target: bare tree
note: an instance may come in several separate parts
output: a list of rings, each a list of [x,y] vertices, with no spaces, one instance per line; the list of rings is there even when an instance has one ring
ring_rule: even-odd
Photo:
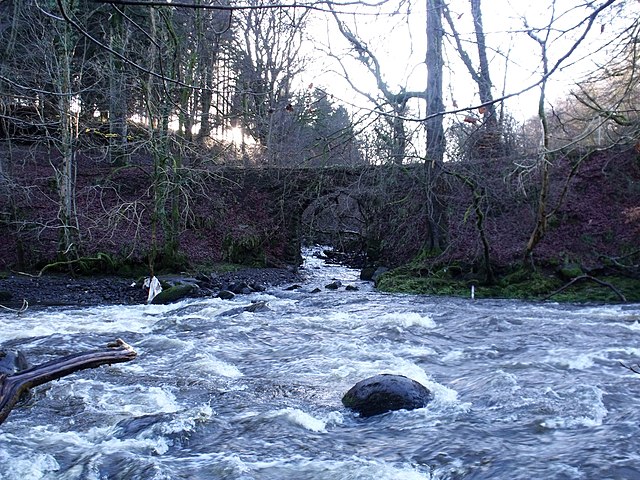
[[[126,65],[119,56],[109,55],[109,62],[109,156],[112,164],[121,165],[128,163],[127,141],[128,135],[128,91],[129,85]],[[122,56],[127,52],[130,34],[128,25],[125,21],[123,12],[118,8],[114,7],[109,22],[109,44],[111,48]]]
[[[492,91],[492,83],[487,52],[487,46],[482,17],[481,0],[470,0],[470,4],[473,21],[478,63],[477,68],[473,63],[472,59],[464,47],[461,37],[457,30],[449,8],[444,8],[443,13],[455,41],[456,49],[467,70],[478,88],[479,100],[482,105],[480,112],[483,117],[482,125],[474,129],[471,135],[475,137],[469,150],[480,156],[491,156],[501,152],[501,134]]]
[[[427,16],[426,20],[427,48],[425,62],[427,67],[426,112],[425,128],[427,137],[426,142],[426,153],[425,170],[428,192],[428,219],[430,227],[430,237],[425,245],[431,250],[437,251],[444,247],[446,239],[444,207],[437,193],[437,187],[440,176],[446,145],[443,123],[444,108],[443,93],[443,40],[444,32],[442,22],[443,13],[445,5],[443,0],[427,0]]]
[[[640,53],[637,48],[640,37],[640,20],[634,18],[624,37],[619,38],[619,46],[614,50],[608,63],[600,68],[584,81],[578,83],[565,103],[559,108],[555,108],[551,120],[555,127],[556,134],[553,139],[557,145],[572,145],[580,149],[599,149],[608,148],[615,145],[632,146],[637,143],[640,136]]]
[[[549,62],[549,54],[548,49],[552,39],[552,33],[555,29],[556,12],[554,2],[549,23],[545,27],[538,29],[528,28],[528,35],[537,42],[541,50],[540,56],[542,65],[540,92],[538,106],[538,116],[541,127],[541,142],[538,159],[540,180],[534,225],[531,234],[524,250],[523,258],[524,262],[533,265],[532,253],[546,233],[549,219],[559,207],[563,197],[559,200],[555,208],[550,209],[548,204],[549,200],[550,176],[552,161],[550,154],[550,129],[546,109],[546,86],[553,71],[576,50],[593,26],[598,16],[616,0],[609,0],[593,10],[589,16],[581,21],[576,25],[583,26],[581,34],[568,50],[555,64],[552,69]]]
[[[84,46],[82,41],[68,24],[60,19],[60,11],[56,6],[46,9],[33,2],[27,5],[15,5],[11,49],[5,52],[11,56],[3,58],[3,68],[8,69],[13,80],[7,83],[8,103],[15,107],[19,106],[37,115],[27,114],[29,128],[34,133],[30,141],[39,141],[53,147],[59,154],[59,158],[52,156],[51,163],[55,176],[58,199],[58,214],[56,220],[49,225],[58,232],[58,255],[63,259],[74,260],[82,249],[76,206],[76,184],[78,123],[81,106],[80,95],[82,80],[87,64],[83,59]],[[67,2],[61,2],[61,8],[85,17],[89,12]]]
[[[293,78],[304,69],[304,60],[301,53],[302,40],[308,12],[283,7],[278,9],[250,9],[242,12],[240,23],[237,27],[238,35],[236,67],[238,74],[236,100],[236,111],[242,120],[244,131],[249,134],[266,149],[268,163],[277,164],[273,142],[274,123],[276,119],[276,113],[291,108]],[[252,0],[251,5],[259,7],[265,4],[261,0]]]
[[[405,123],[405,119],[408,109],[408,102],[412,99],[427,99],[427,91],[408,91],[404,88],[392,89],[384,77],[381,64],[372,48],[355,34],[333,9],[333,16],[340,32],[350,45],[353,56],[364,66],[375,80],[379,96],[365,90],[352,76],[347,70],[343,62],[339,62],[345,79],[349,82],[352,88],[364,96],[376,106],[379,111],[391,110],[383,118],[389,125],[391,131],[390,140],[390,155],[393,163],[400,164],[404,163],[408,139]]]

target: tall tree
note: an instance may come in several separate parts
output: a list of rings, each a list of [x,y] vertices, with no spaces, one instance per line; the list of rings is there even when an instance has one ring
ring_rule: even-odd
[[[527,29],[528,35],[538,43],[541,52],[540,56],[542,67],[538,108],[538,116],[541,128],[540,148],[538,154],[538,165],[540,172],[540,181],[536,209],[534,225],[523,253],[523,263],[533,266],[533,252],[543,238],[546,233],[549,220],[558,208],[563,198],[561,198],[554,209],[549,207],[550,174],[552,162],[552,158],[550,150],[550,134],[549,123],[546,110],[546,89],[550,76],[565,60],[569,58],[586,37],[599,15],[615,2],[615,0],[608,0],[602,4],[593,8],[591,13],[576,24],[576,28],[581,27],[581,32],[579,36],[562,56],[552,66],[549,61],[549,53],[548,49],[556,29],[557,14],[554,1],[550,19],[545,27],[536,29],[532,28]]]
[[[476,67],[465,48],[450,11],[446,6],[443,10],[443,14],[455,40],[456,49],[468,72],[477,86],[483,119],[482,127],[475,132],[476,138],[471,150],[478,156],[488,156],[501,153],[501,134],[492,91],[493,84],[491,79],[483,21],[481,0],[470,0],[470,5],[474,28],[475,41],[477,53],[478,64]]]
[[[426,0],[427,10],[426,26],[427,40],[427,48],[425,61],[427,69],[426,108],[426,118],[425,122],[426,136],[426,148],[425,171],[428,192],[427,193],[428,202],[427,209],[430,228],[430,236],[425,246],[431,250],[440,250],[445,245],[445,211],[438,194],[436,190],[440,176],[446,145],[443,124],[444,105],[443,98],[443,40],[444,32],[442,24],[443,13],[445,5],[443,0]]]
[[[180,225],[179,204],[179,173],[181,166],[181,158],[177,155],[172,154],[171,147],[172,137],[169,130],[170,122],[179,102],[180,87],[176,83],[179,67],[179,40],[174,29],[174,11],[170,6],[148,10],[150,28],[149,35],[152,47],[149,52],[148,67],[149,71],[162,71],[162,79],[149,74],[145,86],[147,113],[149,120],[149,145],[154,161],[152,184],[154,203],[152,217],[152,248],[150,254],[150,266],[153,275],[154,263],[159,260],[166,265],[174,265],[178,263]]]
[[[266,149],[268,162],[277,162],[272,147],[275,113],[287,109],[292,101],[292,80],[304,69],[304,59],[301,52],[304,31],[307,21],[308,11],[288,8],[259,8],[265,5],[264,0],[250,0],[254,9],[243,10],[240,24],[237,27],[238,37],[236,67],[238,74],[236,82],[237,90],[235,104],[237,114],[242,118],[244,131],[250,135]]]
[[[352,54],[368,71],[375,81],[378,90],[377,94],[365,90],[361,85],[361,81],[348,72],[343,62],[340,62],[344,78],[348,81],[352,88],[364,96],[375,105],[379,111],[385,112],[384,119],[388,124],[391,134],[389,140],[389,154],[393,163],[402,164],[405,160],[408,138],[405,122],[405,118],[408,110],[408,102],[412,99],[420,99],[425,100],[429,97],[427,91],[407,91],[404,87],[392,88],[386,80],[381,64],[376,54],[368,44],[357,36],[332,8],[332,13],[339,30],[350,45]]]
[[[81,107],[80,86],[88,64],[84,60],[85,44],[68,23],[61,19],[61,13],[74,15],[86,19],[91,15],[91,11],[71,1],[62,0],[58,3],[50,3],[43,7],[34,2],[15,2],[13,12],[15,16],[12,26],[15,30],[11,36],[16,41],[10,41],[10,58],[4,58],[3,69],[7,69],[7,86],[12,93],[8,96],[9,104],[37,114],[26,116],[36,121],[28,129],[35,133],[30,140],[51,146],[59,155],[52,155],[51,164],[54,171],[58,200],[57,218],[49,224],[58,232],[58,255],[61,259],[73,261],[82,249],[82,243],[76,206],[76,184],[78,123]]]
[[[127,53],[130,34],[128,24],[124,20],[124,12],[114,5],[109,20],[109,47],[120,56],[109,55],[109,138],[109,157],[112,164],[123,165],[128,161],[127,143],[128,135],[128,117],[129,113],[128,102],[128,90],[129,86],[126,63],[121,59]]]

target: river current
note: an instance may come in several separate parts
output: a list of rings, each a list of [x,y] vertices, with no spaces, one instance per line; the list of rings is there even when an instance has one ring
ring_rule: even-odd
[[[87,308],[55,308],[0,315],[0,346],[21,349],[34,365],[75,352],[100,349],[119,336],[134,347],[139,356],[131,362],[82,371],[37,388],[0,426],[0,479],[117,479],[352,480],[529,479],[640,479],[640,377],[622,366],[640,362],[640,305],[575,305],[382,294],[358,279],[358,271],[325,264],[309,255],[304,267],[309,279],[297,290],[276,289],[228,300],[193,299],[170,305],[107,306]],[[432,390],[435,399],[425,408],[362,419],[342,407],[341,396],[356,382],[377,373],[397,373],[413,378]],[[358,288],[353,291],[324,289],[333,278]],[[252,313],[240,308],[258,300],[267,306]]]

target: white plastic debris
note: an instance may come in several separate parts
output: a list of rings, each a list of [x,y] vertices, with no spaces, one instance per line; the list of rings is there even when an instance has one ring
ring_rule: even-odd
[[[154,276],[145,279],[143,284],[143,288],[148,288],[149,290],[147,301],[148,304],[152,302],[152,301],[158,294],[162,292],[162,287],[159,280]]]

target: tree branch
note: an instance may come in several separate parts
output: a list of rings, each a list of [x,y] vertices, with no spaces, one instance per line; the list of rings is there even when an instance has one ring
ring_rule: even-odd
[[[106,345],[110,350],[102,350],[80,353],[71,355],[45,363],[11,375],[0,375],[0,424],[4,422],[22,394],[28,390],[35,387],[85,369],[94,368],[107,364],[126,362],[134,359],[137,355],[133,348],[121,339]]]
[[[387,0],[380,0],[379,2],[369,3],[358,1],[339,3],[327,1],[320,1],[316,3],[265,4],[266,5],[223,5],[201,4],[193,2],[180,2],[133,0],[90,0],[96,3],[118,5],[142,6],[155,7],[172,7],[226,11],[255,10],[265,10],[272,9],[293,8],[311,10],[323,12],[332,12],[334,4],[340,7],[351,6],[355,6],[378,7],[387,3]],[[326,4],[330,7],[321,7],[322,4]]]
[[[614,286],[610,283],[605,281],[600,280],[590,275],[584,274],[586,275],[581,275],[573,279],[563,286],[542,299],[547,300],[550,298],[563,291],[578,281],[583,280],[591,280],[603,286],[607,287],[613,291],[623,303],[627,301],[625,296]]]

